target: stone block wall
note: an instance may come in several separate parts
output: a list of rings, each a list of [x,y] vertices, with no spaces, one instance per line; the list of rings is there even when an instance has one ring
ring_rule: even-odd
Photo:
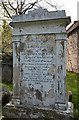
[[[77,52],[77,58],[78,56],[77,61],[77,70],[79,74],[79,27],[76,29],[78,29],[77,32],[78,36],[77,39],[78,37],[77,42],[77,49],[78,47]]]
[[[67,53],[66,51],[67,57],[67,66],[66,67],[67,71],[74,72],[75,73],[79,73],[79,27],[76,28],[70,32],[68,33],[67,42]]]

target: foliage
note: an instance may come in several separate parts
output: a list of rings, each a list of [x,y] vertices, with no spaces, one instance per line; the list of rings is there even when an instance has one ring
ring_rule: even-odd
[[[2,24],[3,31],[1,35],[2,39],[2,52],[3,58],[5,55],[12,56],[13,52],[12,41],[12,28],[7,24],[6,20],[3,20],[3,26]]]
[[[27,10],[31,9],[36,5],[38,4],[39,0],[35,0],[33,3],[32,1],[28,3],[27,4],[27,0],[1,0],[1,3],[2,7],[9,17],[12,19],[12,14],[15,15],[15,14],[18,15],[25,14]],[[40,1],[41,1],[42,0],[40,0]]]
[[[13,83],[11,84],[1,83],[0,81],[0,86],[5,85],[6,85],[9,90],[12,91],[13,91]]]
[[[67,90],[73,91],[72,92],[72,101],[74,105],[74,116],[75,120],[79,120],[77,119],[79,116],[79,75],[74,74],[67,72]]]

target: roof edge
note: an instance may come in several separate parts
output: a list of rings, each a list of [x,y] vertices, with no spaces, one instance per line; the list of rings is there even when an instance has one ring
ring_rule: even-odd
[[[79,21],[74,21],[74,23],[67,29],[67,33],[70,33],[71,32],[79,26]]]

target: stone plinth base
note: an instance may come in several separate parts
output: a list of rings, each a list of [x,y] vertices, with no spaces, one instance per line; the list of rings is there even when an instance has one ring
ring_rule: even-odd
[[[73,104],[71,103],[69,103],[68,108],[66,111],[59,110],[46,108],[39,108],[34,106],[26,105],[27,106],[23,105],[15,105],[10,102],[10,103],[5,106],[3,110],[3,116],[5,116],[7,118],[30,118],[28,119],[33,118],[42,119],[43,117],[43,120],[47,118],[51,118],[55,120],[73,120]]]

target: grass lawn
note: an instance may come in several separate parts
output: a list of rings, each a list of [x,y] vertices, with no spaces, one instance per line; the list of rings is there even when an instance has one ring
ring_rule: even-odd
[[[79,120],[79,75],[74,74],[67,72],[67,81],[66,82],[67,86],[67,90],[73,91],[72,92],[72,101],[74,105],[74,116],[75,120]]]

